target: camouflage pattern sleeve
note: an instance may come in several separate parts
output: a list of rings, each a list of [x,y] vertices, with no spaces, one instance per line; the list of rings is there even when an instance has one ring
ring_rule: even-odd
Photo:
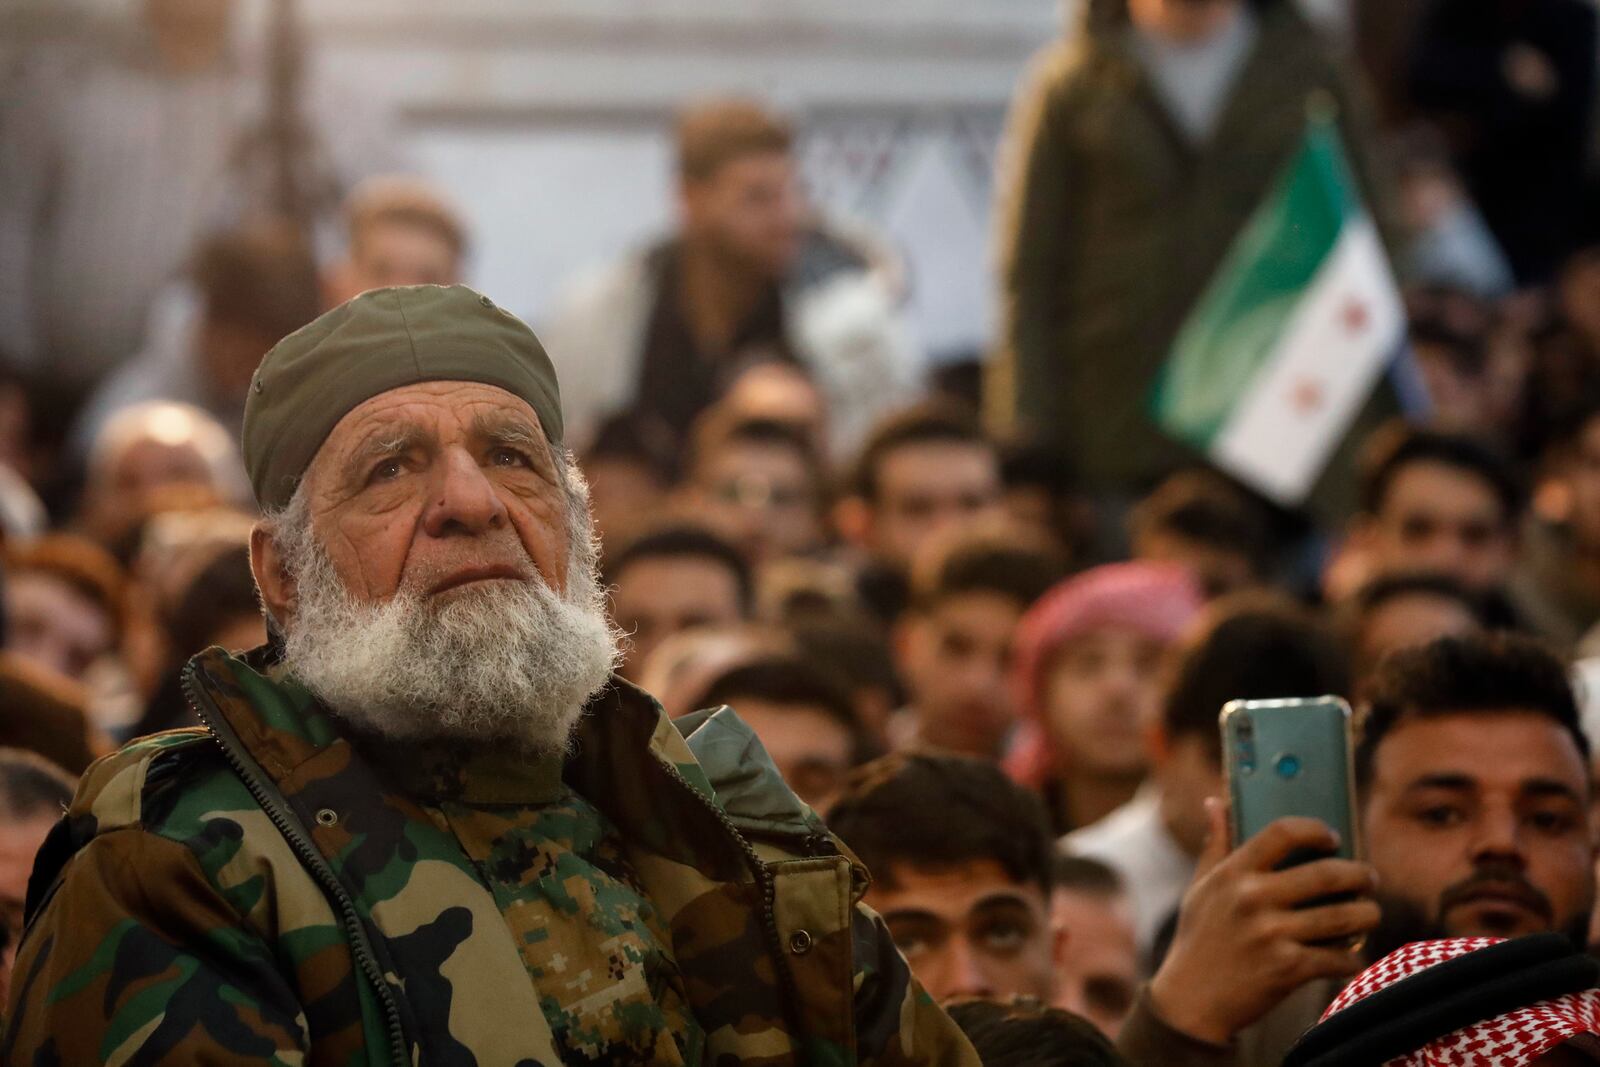
[[[183,844],[128,826],[93,838],[68,862],[52,895],[31,924],[16,961],[0,1054],[2,1064],[303,1064],[309,1047],[304,1014],[271,951],[210,884],[193,852]]]
[[[900,1067],[904,1065],[936,1065],[940,1067],[981,1067],[981,1061],[962,1031],[912,976],[881,918],[866,905],[856,904],[852,923],[855,945],[856,971],[855,1008],[858,1063],[866,1067]]]

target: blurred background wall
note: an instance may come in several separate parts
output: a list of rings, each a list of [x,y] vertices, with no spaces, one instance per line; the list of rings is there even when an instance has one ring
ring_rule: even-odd
[[[708,92],[754,92],[789,109],[802,125],[801,164],[811,195],[828,213],[870,224],[892,240],[908,271],[910,319],[933,363],[971,355],[993,331],[989,234],[993,161],[1005,108],[1029,57],[1067,22],[1059,0],[452,0],[297,0],[315,77],[329,75],[360,101],[393,105],[403,153],[457,198],[476,236],[471,280],[519,313],[538,319],[566,278],[658,233],[672,214],[668,125],[675,104]],[[112,31],[138,0],[5,0],[0,3],[0,69],[14,76],[37,52],[88,30]],[[247,48],[263,41],[269,0],[247,0],[242,9]]]

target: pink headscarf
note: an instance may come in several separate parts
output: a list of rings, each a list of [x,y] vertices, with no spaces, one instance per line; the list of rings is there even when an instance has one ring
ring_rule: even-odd
[[[1014,781],[1032,788],[1042,788],[1059,770],[1060,758],[1044,722],[1043,696],[1047,670],[1056,652],[1069,640],[1093,630],[1111,627],[1130,629],[1167,643],[1175,642],[1199,614],[1203,604],[1198,585],[1187,569],[1175,564],[1138,561],[1099,566],[1059,583],[1036,602],[1020,621],[1016,631],[1011,683],[1021,725],[1002,766]]]

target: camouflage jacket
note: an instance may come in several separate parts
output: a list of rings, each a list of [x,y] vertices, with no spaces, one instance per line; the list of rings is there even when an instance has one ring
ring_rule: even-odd
[[[302,688],[272,678],[264,655],[239,660],[214,649],[192,660],[186,685],[205,727],[143,738],[91,766],[71,807],[40,852],[29,894],[29,925],[17,958],[0,1057],[4,1064],[180,1063],[553,1065],[561,1061],[530,977],[495,900],[459,844],[406,795],[392,790]],[[562,777],[616,826],[630,868],[662,921],[689,1008],[704,1033],[705,1062],[721,1064],[975,1064],[976,1057],[959,1031],[911,978],[879,918],[859,903],[868,876],[782,783],[752,733],[726,708],[670,722],[645,695],[619,681],[600,694],[584,719]]]

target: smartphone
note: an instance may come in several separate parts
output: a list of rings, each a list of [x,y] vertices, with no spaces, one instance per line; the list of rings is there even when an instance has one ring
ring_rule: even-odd
[[[1232,840],[1235,848],[1274,821],[1287,815],[1318,818],[1338,834],[1339,846],[1335,853],[1295,852],[1279,866],[1288,867],[1330,854],[1352,859],[1360,855],[1353,785],[1350,705],[1339,697],[1232,701],[1225,706],[1220,716],[1225,772],[1229,791]]]

